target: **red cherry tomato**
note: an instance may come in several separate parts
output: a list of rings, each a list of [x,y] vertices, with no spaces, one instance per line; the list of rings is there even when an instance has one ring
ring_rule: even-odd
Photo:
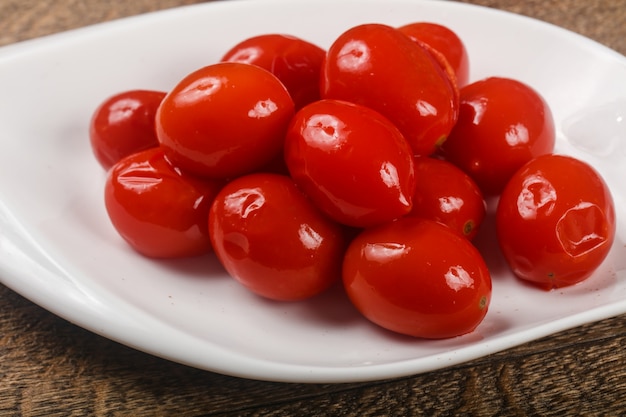
[[[452,68],[455,74],[458,86],[462,87],[468,83],[469,79],[469,57],[465,46],[462,40],[456,33],[446,26],[432,22],[415,22],[397,28],[416,42],[427,45],[443,55]]]
[[[103,102],[95,111],[91,119],[89,129],[90,143],[94,154],[97,160],[103,168],[108,169],[122,158],[139,151],[158,146],[158,141],[155,130],[155,115],[158,107],[165,96],[165,92],[146,90],[130,90],[114,95]]]
[[[347,294],[357,309],[369,320],[389,330],[412,336],[426,338],[445,338],[458,336],[473,331],[483,319],[487,312],[491,297],[491,279],[486,265],[478,251],[470,242],[447,227],[436,222],[414,217],[405,217],[396,221],[364,231],[351,242],[345,256],[343,272],[343,279]]]
[[[296,183],[322,211],[338,222],[351,226],[363,227],[390,221],[411,211],[414,188],[414,171],[412,153],[410,147],[398,129],[386,118],[370,108],[338,100],[321,100],[305,107],[296,114],[287,132],[285,143],[285,160],[290,173]]]
[[[471,240],[477,233],[486,213],[486,205],[480,189],[470,177],[457,167],[449,162],[429,157],[415,157],[416,190],[413,199],[413,208],[409,215],[434,220],[446,225],[459,234]]]
[[[218,63],[200,69],[188,75],[168,93],[157,112],[156,123],[158,138],[172,164],[197,175],[213,178],[229,178],[251,172],[269,163],[282,152],[285,131],[294,111],[294,104],[283,84],[270,72],[257,66],[239,63]]]
[[[321,67],[326,51],[316,45],[296,37],[279,34],[265,34],[246,39],[233,47],[222,57],[222,61],[247,63],[257,65],[273,73],[286,87],[294,101],[296,110],[320,98],[319,83]]]
[[[379,24],[366,24],[352,28],[340,35],[330,47],[322,71],[321,91],[324,98],[345,100],[367,106],[383,114],[397,126],[412,146],[414,153],[421,155],[428,155],[433,153],[438,145],[445,140],[457,119],[458,109],[454,88],[440,66],[425,49],[395,28]]]
[[[505,258],[516,276],[548,290],[574,284],[586,279],[597,269],[606,257],[614,241],[615,229],[615,212],[610,191],[601,176],[590,165],[571,157],[559,155],[545,155],[534,159],[522,167],[511,179],[501,195],[496,212],[496,223],[498,240]]]
[[[553,152],[555,140],[555,130],[551,110],[540,94],[526,84],[509,78],[491,77],[465,86],[460,91],[460,111],[458,121],[441,149],[445,158],[461,168],[473,178],[485,195],[496,195],[500,193],[509,179],[517,169],[534,157]]]
[[[110,219],[117,232],[136,250],[147,257],[162,258],[178,258],[204,254],[211,250],[207,221],[210,204],[223,183],[213,180],[201,180],[181,172],[167,161],[162,148],[156,147],[133,154],[116,163],[109,172],[105,185],[105,206]]]
[[[299,300],[311,297],[321,292],[340,279],[342,261],[347,239],[344,228],[319,212],[302,193],[289,177],[275,174],[255,173],[237,178],[226,185],[216,198],[210,210],[209,223],[210,236],[216,254],[230,275],[251,291],[261,296],[276,300]]]

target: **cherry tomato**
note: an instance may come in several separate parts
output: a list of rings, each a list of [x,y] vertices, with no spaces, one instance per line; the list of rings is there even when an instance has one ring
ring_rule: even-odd
[[[571,157],[553,154],[540,156],[527,163],[512,177],[500,197],[496,213],[496,223],[498,240],[505,258],[516,276],[547,290],[570,285],[583,281],[597,269],[606,257],[614,241],[615,229],[615,211],[611,194],[606,184],[598,172],[586,163]]]
[[[110,219],[117,232],[138,252],[148,257],[159,258],[176,258],[200,255],[211,251],[207,219],[211,202],[221,187],[223,182],[212,180],[201,180],[182,172],[167,161],[162,148],[156,147],[133,154],[116,163],[109,172],[105,185],[105,206]]]
[[[222,57],[222,61],[237,62],[257,65],[271,72],[281,80],[289,92],[295,104],[296,110],[320,98],[319,83],[321,67],[326,51],[316,45],[296,37],[280,34],[265,34],[246,39],[233,47]]]
[[[469,174],[481,189],[484,195],[498,195],[516,170],[534,157],[553,152],[555,140],[555,130],[551,110],[541,95],[529,86],[519,81],[508,78],[490,77],[465,86],[460,91],[460,109],[458,121],[441,149],[443,156]]]
[[[366,24],[351,28],[339,36],[330,47],[322,70],[321,93],[323,98],[344,100],[367,106],[383,114],[395,124],[407,139],[416,155],[431,155],[438,145],[446,139],[458,116],[458,104],[453,86],[440,66],[425,49],[395,28],[379,24]]]
[[[286,128],[294,112],[294,103],[283,85],[271,72],[254,65],[227,62],[206,66],[188,75],[168,93],[158,110],[156,118],[157,136],[171,162],[182,169],[198,175],[213,178],[229,178],[251,172],[269,163],[277,157],[282,150]]]
[[[159,145],[155,130],[155,115],[158,107],[165,96],[165,92],[146,90],[129,90],[117,94],[105,100],[95,111],[90,121],[89,133],[92,150],[97,160],[103,168],[108,169],[122,158],[139,151]]]
[[[432,22],[414,22],[397,28],[403,33],[410,37],[414,41],[428,46],[441,53],[452,68],[456,78],[458,86],[462,87],[469,82],[469,57],[465,46],[461,38],[451,29],[443,25]]]
[[[276,300],[288,301],[309,298],[321,292],[340,279],[343,255],[348,239],[343,227],[327,218],[306,198],[289,177],[271,173],[253,173],[236,179],[228,183],[217,196],[210,210],[209,221],[210,236],[216,255],[230,275],[247,288],[258,295]]]
[[[413,199],[413,208],[409,215],[430,219],[444,224],[461,235],[471,240],[477,233],[486,213],[486,205],[481,191],[472,179],[456,166],[446,161],[428,157],[415,157],[415,165],[416,189]]]
[[[367,107],[338,100],[322,100],[311,104],[298,111],[289,127],[285,142],[285,158],[288,169],[295,182],[312,200],[320,209],[336,221],[350,226],[363,227],[390,221],[411,211],[414,188],[414,169],[411,148],[400,132],[387,118]]]
[[[396,221],[363,231],[351,243],[346,252],[343,270],[343,280],[348,296],[358,310],[371,321],[391,331],[422,338],[445,338],[458,336],[473,331],[483,319],[487,312],[491,297],[491,279],[486,264],[477,249],[467,240],[440,223],[414,217],[405,217]]]

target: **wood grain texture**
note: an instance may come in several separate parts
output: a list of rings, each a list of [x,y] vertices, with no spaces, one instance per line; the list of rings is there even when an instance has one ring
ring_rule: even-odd
[[[626,20],[626,2],[622,0],[590,0],[586,1],[574,0],[460,0],[460,2],[476,4],[516,13],[548,22],[588,37],[623,54],[626,54],[626,38],[625,34]]]
[[[617,416],[626,413],[626,315],[579,327],[467,363],[438,371],[399,379],[355,384],[291,384],[254,381],[220,375],[191,368],[153,357],[93,334],[51,314],[0,284],[0,416],[98,416],[301,416],[570,416]],[[0,44],[7,44],[99,22],[194,2],[177,0],[102,1],[56,0],[0,0]],[[469,2],[516,12],[548,21],[590,37],[626,55],[626,13],[624,0],[546,0],[542,1],[478,0]]]
[[[566,415],[575,410],[584,415],[617,415],[626,408],[626,315],[584,326],[451,368],[406,378],[368,383],[340,384],[288,384],[247,380],[205,372],[146,355],[81,329],[51,314],[4,287],[0,287],[0,416],[111,416],[144,415],[158,416],[269,415],[361,416],[402,415]]]
[[[16,42],[59,32],[130,16],[181,6],[204,2],[197,0],[163,0],[153,1],[149,0],[117,1],[92,0],[88,1],[78,0],[0,0],[0,45]]]

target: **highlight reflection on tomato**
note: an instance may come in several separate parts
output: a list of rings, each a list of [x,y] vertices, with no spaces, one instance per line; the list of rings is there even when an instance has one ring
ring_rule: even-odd
[[[500,197],[496,214],[497,236],[505,258],[516,276],[546,289],[556,288],[575,284],[588,278],[600,265],[608,254],[615,237],[615,211],[611,194],[606,184],[598,172],[586,163],[568,156],[556,155],[545,155],[534,159],[525,165],[513,176]]]
[[[343,281],[348,295],[357,309],[371,321],[389,330],[408,335],[426,338],[445,338],[458,336],[473,331],[483,319],[487,312],[491,297],[491,278],[485,262],[478,251],[470,242],[447,227],[433,221],[412,217],[405,217],[396,221],[363,231],[351,243],[346,253],[343,270]]]

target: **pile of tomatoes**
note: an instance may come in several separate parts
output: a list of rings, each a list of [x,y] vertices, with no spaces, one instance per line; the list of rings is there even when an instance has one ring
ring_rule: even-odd
[[[114,228],[137,252],[152,258],[192,257],[213,251],[228,273],[252,292],[274,300],[295,301],[313,297],[340,281],[352,303],[366,318],[391,331],[423,338],[449,338],[473,331],[486,315],[492,295],[491,277],[483,256],[472,242],[487,214],[485,199],[496,198],[495,222],[499,247],[515,276],[547,289],[571,285],[588,278],[606,257],[615,236],[615,215],[611,194],[598,172],[582,161],[554,154],[555,130],[550,109],[539,93],[520,81],[496,76],[470,83],[468,53],[460,37],[444,25],[418,21],[401,27],[367,23],[345,30],[326,50],[300,38],[270,33],[246,39],[225,53],[222,59],[190,73],[168,92],[136,90],[121,92],[102,103],[91,119],[90,137],[95,156],[108,173],[105,188],[105,205]]]

